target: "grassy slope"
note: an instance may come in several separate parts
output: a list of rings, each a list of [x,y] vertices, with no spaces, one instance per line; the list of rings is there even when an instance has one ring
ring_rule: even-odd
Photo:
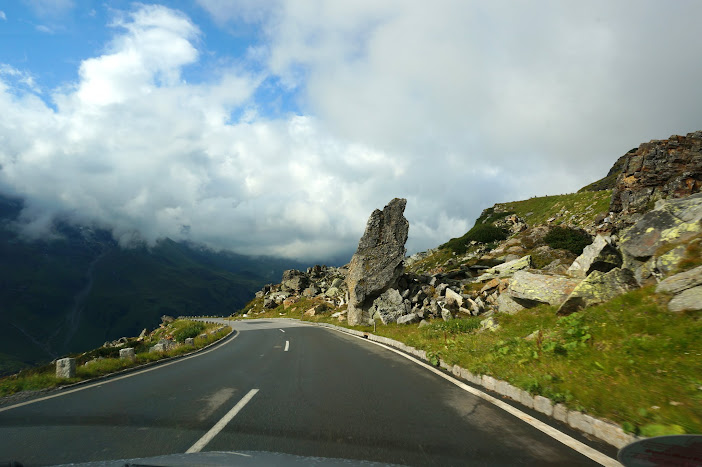
[[[480,218],[476,220],[476,224],[484,221],[489,223],[503,218],[507,213],[516,215],[525,220],[529,226],[545,224],[548,219],[555,217],[553,225],[569,225],[579,227],[583,227],[594,224],[596,217],[608,212],[612,191],[607,189],[602,191],[577,193],[530,198],[526,200],[504,203],[499,203],[484,212]],[[411,272],[428,273],[441,266],[445,266],[452,255],[452,246],[461,243],[467,243],[470,237],[471,230],[461,237],[450,240],[435,253],[415,263],[407,269]],[[459,265],[455,264],[443,268],[445,272]]]

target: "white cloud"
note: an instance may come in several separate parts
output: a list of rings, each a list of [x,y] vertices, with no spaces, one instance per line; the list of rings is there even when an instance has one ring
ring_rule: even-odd
[[[46,25],[40,24],[41,25],[36,25],[35,28],[38,31],[47,34],[53,34],[54,32],[54,30],[50,27]]]
[[[43,17],[52,16],[59,16],[64,14],[75,7],[75,4],[73,0],[23,0],[24,3],[28,4],[33,11],[38,15]]]
[[[138,233],[149,242],[163,236],[189,239],[244,253],[270,253],[315,260],[353,252],[369,214],[396,196],[408,198],[409,250],[427,249],[465,232],[482,209],[497,202],[572,191],[604,175],[616,158],[638,143],[702,128],[699,83],[702,79],[702,62],[690,58],[702,54],[702,39],[695,31],[702,4],[686,1],[663,5],[657,2],[542,3],[443,1],[267,2],[198,0],[222,26],[258,27],[259,39],[245,59],[264,61],[264,72],[252,73],[238,65],[210,71],[211,81],[194,84],[183,82],[184,68],[198,66],[203,35],[187,16],[165,7],[140,5],[115,20],[115,36],[102,55],[81,62],[78,81],[52,94],[54,109],[32,94],[16,90],[17,75],[0,73],[0,165],[0,189],[28,196],[31,204],[24,217],[34,233],[44,231],[55,213],[113,228],[116,237],[127,243]],[[262,118],[254,95],[259,86],[272,80],[297,91],[306,114],[276,119]]]
[[[8,20],[7,19],[6,15],[4,11],[0,10],[0,19],[4,20]]]

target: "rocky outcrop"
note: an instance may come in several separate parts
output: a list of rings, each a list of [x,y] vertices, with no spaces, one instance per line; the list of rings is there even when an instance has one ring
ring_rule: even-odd
[[[702,130],[682,136],[675,135],[666,140],[655,140],[641,144],[636,151],[628,153],[622,172],[618,176],[613,192],[610,211],[620,213],[644,212],[650,208],[651,203],[661,199],[684,197],[699,192],[702,186]]]
[[[657,202],[655,209],[644,214],[638,222],[628,229],[622,232],[619,244],[623,257],[623,266],[635,272],[635,277],[640,285],[655,283],[655,277],[661,275],[657,266],[659,257],[668,254],[662,261],[663,266],[668,270],[672,270],[674,266],[670,257],[670,251],[660,251],[668,245],[685,242],[702,233],[702,192],[682,199],[665,200]]]
[[[558,309],[557,314],[562,315],[568,315],[578,311],[588,306],[605,302],[638,287],[638,285],[631,271],[626,269],[616,268],[607,272],[595,271],[590,274],[581,282],[577,285],[573,291]]]
[[[365,232],[359,242],[358,248],[349,265],[349,271],[346,281],[349,294],[348,313],[348,324],[356,325],[369,321],[368,311],[375,299],[386,290],[395,286],[403,272],[403,262],[406,251],[405,244],[408,235],[409,223],[403,215],[407,200],[395,198],[381,211],[376,209],[371,215],[367,223]]]

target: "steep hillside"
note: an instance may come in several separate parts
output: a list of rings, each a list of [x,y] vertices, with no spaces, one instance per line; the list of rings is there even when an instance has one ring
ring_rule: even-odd
[[[294,262],[265,258],[251,258],[230,253],[217,253],[195,246],[165,239],[152,248],[120,249],[107,232],[56,224],[56,239],[26,242],[19,237],[10,225],[22,208],[21,200],[0,197],[0,301],[2,308],[0,315],[0,375],[65,353],[85,350],[125,335],[138,335],[142,328],[152,328],[158,324],[160,315],[198,314],[225,315],[243,306],[263,284],[275,280],[285,269],[295,266]]]

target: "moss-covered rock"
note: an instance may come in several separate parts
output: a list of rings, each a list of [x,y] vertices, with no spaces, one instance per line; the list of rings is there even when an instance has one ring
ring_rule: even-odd
[[[562,304],[556,314],[563,315],[567,315],[580,310],[587,306],[605,302],[638,287],[638,285],[631,271],[626,269],[616,268],[607,272],[595,271],[590,274],[575,288],[567,299]]]

